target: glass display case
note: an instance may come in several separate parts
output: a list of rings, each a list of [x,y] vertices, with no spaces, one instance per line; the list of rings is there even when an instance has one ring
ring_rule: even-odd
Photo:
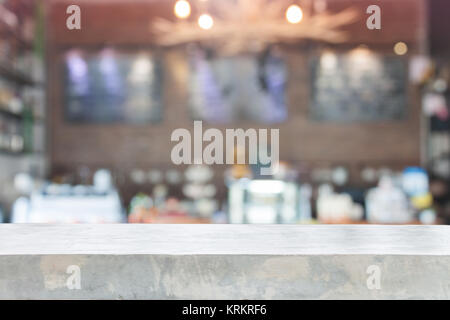
[[[229,222],[235,224],[243,223],[252,224],[289,224],[298,222],[299,216],[299,187],[294,183],[286,182],[278,180],[258,180],[240,179],[229,186]]]

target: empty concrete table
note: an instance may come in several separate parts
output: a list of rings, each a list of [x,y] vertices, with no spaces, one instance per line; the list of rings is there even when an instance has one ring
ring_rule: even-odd
[[[444,226],[293,226],[225,225],[14,225],[2,224],[0,228],[0,299],[306,299],[450,299],[450,227]]]

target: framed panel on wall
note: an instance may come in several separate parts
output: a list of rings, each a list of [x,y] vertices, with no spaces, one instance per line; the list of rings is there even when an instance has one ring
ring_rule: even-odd
[[[360,48],[345,54],[337,54],[330,52],[324,53],[318,57],[313,58],[311,62],[311,92],[310,115],[313,120],[329,122],[368,122],[398,120],[404,119],[407,111],[407,63],[404,58],[391,56],[379,56],[366,49]]]
[[[65,119],[70,122],[91,123],[128,123],[135,124],[161,122],[163,113],[162,100],[162,68],[159,59],[149,51],[124,52],[111,49],[104,49],[99,51],[71,50],[64,55],[64,97]]]
[[[189,50],[190,71],[188,88],[189,94],[189,108],[192,119],[202,120],[212,123],[234,123],[240,121],[250,121],[258,123],[280,123],[287,119],[287,108],[285,96],[287,77],[287,70],[283,57],[278,53],[272,51],[259,54],[243,54],[231,56],[224,56],[216,55],[212,52],[196,48]]]

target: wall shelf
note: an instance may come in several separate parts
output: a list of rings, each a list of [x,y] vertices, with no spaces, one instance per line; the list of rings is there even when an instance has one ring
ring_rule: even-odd
[[[24,151],[20,151],[16,152],[5,149],[0,148],[0,155],[15,156],[24,156],[25,154],[25,152]]]
[[[12,112],[0,106],[0,115],[5,116],[12,118],[18,119],[19,120],[23,120],[23,115],[21,114]]]
[[[6,78],[11,81],[21,85],[33,86],[40,85],[30,77],[27,75],[10,67],[3,62],[0,62],[0,75]]]

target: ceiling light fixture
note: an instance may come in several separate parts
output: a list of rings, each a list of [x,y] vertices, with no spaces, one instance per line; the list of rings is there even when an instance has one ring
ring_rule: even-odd
[[[241,52],[262,51],[272,44],[293,43],[306,39],[329,43],[344,43],[351,39],[349,32],[344,27],[357,21],[362,17],[357,8],[351,7],[337,11],[329,11],[322,5],[322,11],[313,10],[313,0],[302,0],[302,7],[294,3],[287,9],[285,1],[259,0],[238,0],[228,1],[222,0],[214,1],[214,7],[210,1],[189,0],[193,13],[195,3],[195,11],[203,13],[192,21],[174,21],[162,18],[153,19],[150,23],[151,32],[155,34],[155,44],[167,47],[195,42],[219,50],[224,55],[231,55]],[[213,7],[218,16],[211,16],[210,11]],[[322,4],[327,4],[324,0]]]

